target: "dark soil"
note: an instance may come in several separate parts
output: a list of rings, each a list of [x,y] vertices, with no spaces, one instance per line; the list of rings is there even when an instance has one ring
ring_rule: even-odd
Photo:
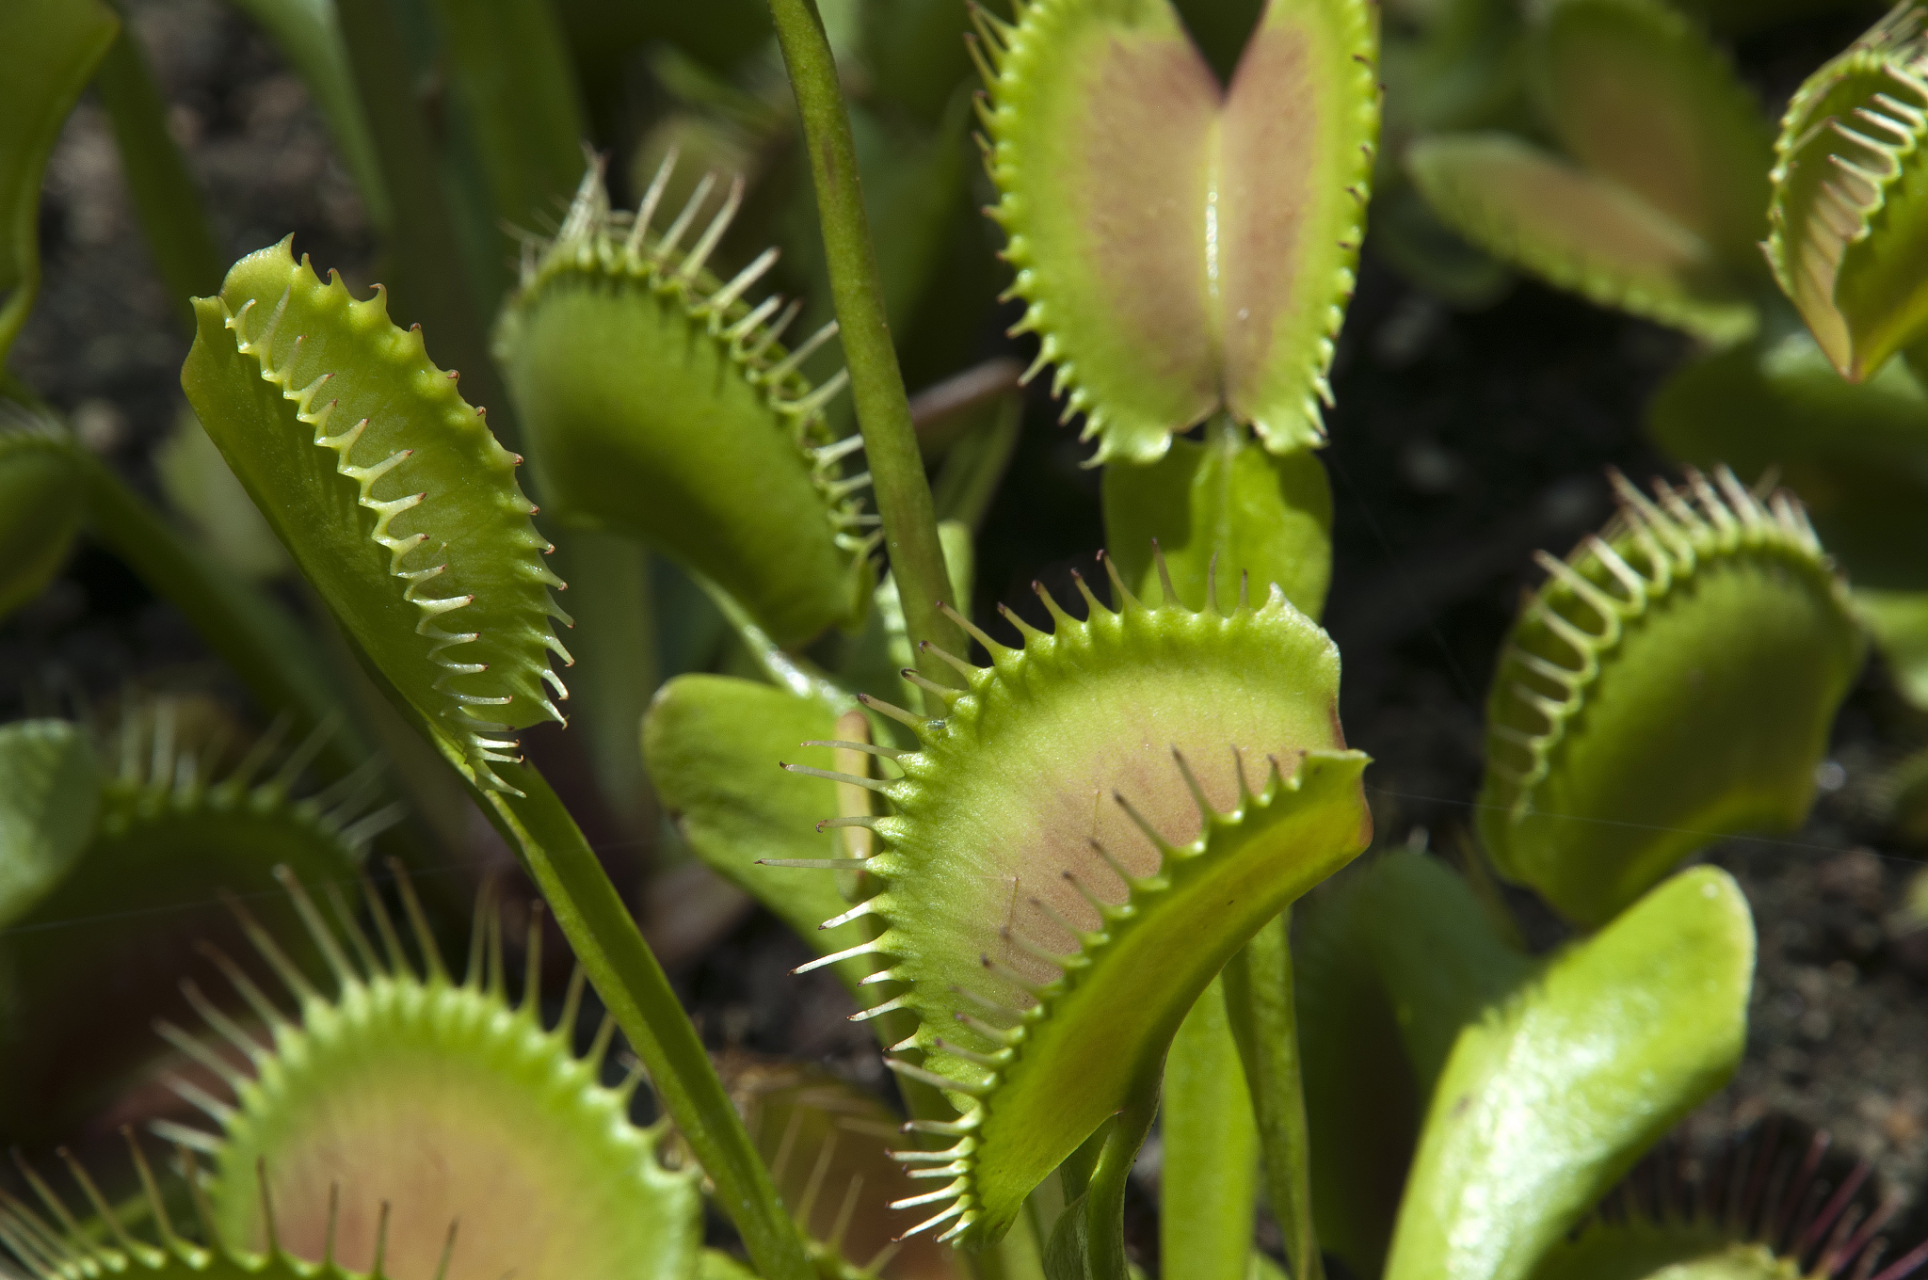
[[[1494,655],[1539,547],[1561,552],[1608,513],[1606,465],[1640,478],[1667,470],[1639,427],[1652,388],[1688,351],[1683,338],[1525,283],[1482,313],[1458,313],[1414,290],[1373,259],[1371,241],[1340,352],[1328,462],[1337,503],[1336,564],[1328,624],[1345,657],[1342,715],[1351,741],[1376,757],[1368,784],[1381,840],[1404,843],[1416,827],[1449,852],[1464,838],[1480,776],[1483,696]],[[1730,842],[1709,856],[1740,878],[1757,913],[1761,947],[1748,1054],[1737,1080],[1697,1120],[1710,1134],[1784,1109],[1873,1159],[1892,1187],[1913,1193],[1928,1155],[1928,933],[1915,932],[1901,908],[1916,867],[1873,819],[1879,772],[1928,731],[1899,708],[1877,667],[1867,674],[1839,723],[1827,794],[1806,830],[1783,841]],[[67,126],[53,160],[41,222],[47,272],[41,301],[13,356],[15,372],[71,418],[85,439],[151,494],[150,451],[181,410],[178,376],[188,337],[153,274],[127,202],[106,118],[89,100]],[[373,245],[358,201],[301,86],[260,38],[216,0],[143,0],[130,6],[227,253],[234,257],[295,232],[298,248],[364,282]],[[243,705],[187,625],[105,554],[84,547],[46,597],[0,626],[0,716],[44,708],[55,690],[77,687],[108,698],[130,679],[157,688],[210,688]],[[841,1018],[851,1006],[828,976],[786,977],[806,951],[774,921],[685,876],[674,900],[717,921],[691,944],[676,973],[713,1042],[830,1062],[856,1079],[884,1088],[873,1042]],[[995,599],[1038,614],[1028,583],[1062,584],[1102,541],[1095,474],[1078,466],[1086,451],[1035,393],[1019,455],[992,517],[980,573],[980,617]],[[1771,88],[1816,62],[1772,46],[1749,64]],[[1536,942],[1557,941],[1558,926],[1533,914]],[[487,864],[491,854],[457,850],[456,866]]]

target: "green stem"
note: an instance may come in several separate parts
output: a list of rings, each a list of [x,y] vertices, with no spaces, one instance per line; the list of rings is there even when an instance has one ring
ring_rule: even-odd
[[[797,696],[817,702],[835,714],[840,715],[858,706],[855,696],[812,664],[785,651],[760,627],[731,595],[702,575],[687,570],[692,579],[713,602],[757,666],[771,683]]]
[[[760,1275],[772,1280],[813,1280],[813,1272],[797,1228],[787,1211],[696,1031],[630,913],[570,813],[537,770],[527,765],[499,765],[498,774],[522,795],[478,789],[462,748],[396,690],[364,654],[358,654],[375,683],[464,781],[481,810],[516,853],[536,883],[589,980],[645,1066],[655,1096],[694,1152],[715,1187],[715,1201],[733,1221]]]
[[[1284,913],[1265,926],[1227,965],[1222,976],[1231,1028],[1238,1044],[1257,1120],[1270,1203],[1284,1236],[1287,1259],[1294,1280],[1323,1280],[1324,1274],[1312,1212],[1308,1134],[1294,993],[1294,978],[1289,936],[1289,913]]]
[[[733,1221],[759,1273],[774,1280],[810,1280],[812,1271],[798,1232],[685,1011],[619,895],[565,807],[533,767],[502,766],[503,779],[526,793],[476,792],[486,814],[523,859],[595,989],[645,1065],[658,1100],[688,1142],[715,1186],[715,1201]]]
[[[488,407],[490,429],[510,449],[516,437],[512,407],[490,357],[481,313],[465,267],[451,209],[442,184],[439,159],[414,91],[415,82],[389,0],[339,0],[337,9],[364,115],[370,126],[382,177],[392,205],[397,281],[391,292],[390,313],[398,323],[420,322],[448,363],[463,375],[462,394],[471,404]]]
[[[1254,1110],[1236,1040],[1229,1025],[1223,981],[1213,980],[1183,1021],[1166,1057],[1163,1092],[1160,1228],[1161,1274],[1204,1280],[1246,1280],[1250,1260],[1259,1153]]]
[[[887,322],[883,293],[863,200],[850,125],[833,55],[814,0],[769,0],[779,42],[794,91],[810,157],[833,300],[891,568],[900,591],[908,632],[920,671],[941,684],[955,685],[956,673],[922,648],[924,642],[962,654],[964,636],[936,607],[950,596],[950,587],[931,494],[917,442],[901,372]],[[935,714],[941,707],[931,694],[926,700]]]
[[[128,27],[125,23],[96,70],[95,87],[110,118],[129,192],[155,265],[181,319],[192,326],[191,297],[211,295],[219,290],[226,264],[208,227],[201,198],[177,146],[165,127],[168,108]]]
[[[325,674],[328,665],[303,630],[281,607],[209,561],[101,461],[75,446],[72,451],[82,475],[88,517],[93,533],[154,591],[179,609],[211,648],[234,670],[265,709],[292,714],[297,733],[306,734],[327,723],[335,726],[316,763],[329,777],[344,775],[365,762],[371,752],[351,718],[343,714],[346,699]]]
[[[1050,1280],[1128,1280],[1130,1273],[1123,1240],[1123,1212],[1129,1176],[1160,1104],[1160,1072],[1154,1071],[1134,1089],[1125,1108],[1101,1128],[1102,1143],[1083,1189],[1055,1227],[1044,1265]]]

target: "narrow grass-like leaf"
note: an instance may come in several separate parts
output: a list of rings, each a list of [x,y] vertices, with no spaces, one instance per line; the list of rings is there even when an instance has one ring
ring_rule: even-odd
[[[1205,1280],[1246,1280],[1258,1183],[1259,1138],[1245,1074],[1228,1018],[1223,983],[1214,979],[1181,1024],[1166,1058],[1161,1106],[1160,1235],[1161,1273]]]

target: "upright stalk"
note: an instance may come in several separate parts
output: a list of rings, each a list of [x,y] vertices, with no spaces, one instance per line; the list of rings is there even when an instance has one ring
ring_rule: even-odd
[[[1289,912],[1272,920],[1228,963],[1222,975],[1227,1011],[1243,1063],[1257,1120],[1269,1200],[1284,1237],[1287,1259],[1293,1280],[1325,1280],[1312,1214],[1308,1137],[1289,936]]]
[[[112,125],[128,189],[155,265],[179,315],[192,329],[191,297],[213,294],[220,288],[226,265],[209,229],[202,201],[179,149],[166,127],[167,105],[128,26],[124,25],[95,72],[95,86]]]
[[[1060,1217],[1046,1251],[1045,1270],[1049,1280],[1128,1280],[1130,1269],[1123,1241],[1123,1212],[1129,1176],[1159,1107],[1161,1070],[1154,1070],[1137,1083],[1124,1108],[1095,1133],[1096,1157],[1081,1188],[1072,1161],[1067,1161],[1066,1191],[1076,1197]],[[1080,1154],[1089,1154],[1094,1143],[1088,1141]]]
[[[512,848],[537,885],[593,987],[644,1064],[653,1092],[714,1184],[716,1201],[737,1228],[758,1274],[770,1280],[813,1280],[814,1274],[801,1237],[701,1041],[661,967],[576,822],[539,772],[530,766],[498,765],[499,776],[523,795],[477,789],[463,751],[369,664],[370,677],[464,780],[479,807]]]
[[[903,380],[888,326],[881,283],[864,207],[851,130],[832,51],[814,0],[769,0],[776,31],[794,91],[810,157],[833,300],[891,568],[899,590],[913,653],[924,676],[947,685],[956,685],[956,672],[922,648],[922,641],[958,653],[964,644],[961,632],[936,609],[951,593],[930,490],[919,451]]]
[[[1238,1046],[1230,1028],[1223,982],[1215,979],[1204,991],[1180,1027],[1166,1056],[1161,1116],[1160,1233],[1161,1274],[1197,1280],[1246,1280],[1251,1258],[1259,1159],[1259,1134]]]

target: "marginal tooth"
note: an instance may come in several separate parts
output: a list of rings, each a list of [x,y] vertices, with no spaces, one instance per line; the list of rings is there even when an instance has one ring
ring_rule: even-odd
[[[891,781],[868,778],[841,772],[820,769],[810,766],[779,762],[780,767],[790,772],[861,787],[880,793],[888,794],[895,784]]]
[[[774,295],[765,299],[755,308],[724,331],[724,336],[733,343],[738,343],[758,329],[782,304],[780,299]]]
[[[743,177],[739,174],[732,178],[731,186],[725,202],[687,258],[678,272],[678,279],[687,282],[693,281],[727,230],[741,206],[745,186]]]
[[[794,400],[773,402],[780,411],[795,418],[807,420],[819,413],[828,403],[845,389],[849,382],[848,369],[842,369],[813,391]]]
[[[766,371],[762,376],[769,385],[777,385],[799,369],[802,363],[839,333],[840,327],[838,321],[832,320],[824,325],[786,356],[783,360]]]
[[[684,208],[666,231],[656,248],[653,257],[659,264],[673,253],[716,184],[716,173],[707,174],[700,180]]]
[[[648,188],[635,216],[626,246],[627,252],[632,256],[641,257],[645,236],[660,204],[680,155],[680,148],[676,145],[670,145]]]
[[[990,1092],[991,1087],[985,1084],[959,1081],[897,1058],[885,1058],[884,1062],[887,1068],[899,1075],[926,1084],[943,1091],[962,1093],[968,1096],[981,1097]]]
[[[900,1199],[892,1202],[889,1207],[896,1210],[937,1203],[960,1195],[968,1185],[968,1178],[960,1177],[943,1188],[930,1192]]]
[[[773,247],[767,249],[706,300],[705,306],[714,313],[720,315],[739,300],[741,296],[775,265],[779,257],[779,250]]]

